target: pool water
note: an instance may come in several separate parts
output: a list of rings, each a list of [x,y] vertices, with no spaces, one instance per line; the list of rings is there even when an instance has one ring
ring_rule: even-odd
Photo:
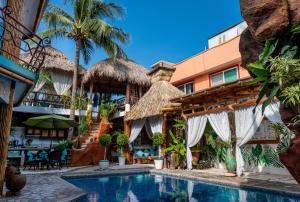
[[[206,183],[199,181],[192,181],[159,175],[143,174],[137,174],[133,175],[125,175],[101,177],[68,179],[67,181],[85,190],[88,194],[81,202],[94,202],[98,201],[105,202],[138,202],[136,201],[145,202],[150,202],[170,201],[183,202],[187,201],[196,202],[300,202],[300,198],[297,198],[285,195],[281,195],[270,192],[265,192],[253,190],[245,190],[232,187]]]

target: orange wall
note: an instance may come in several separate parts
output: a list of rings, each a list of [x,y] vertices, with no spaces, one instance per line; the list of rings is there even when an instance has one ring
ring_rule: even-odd
[[[210,87],[210,75],[217,72],[230,68],[237,65],[239,66],[239,76],[242,78],[249,77],[247,70],[241,67],[239,65],[241,61],[241,56],[239,50],[239,45],[240,35],[220,45],[207,50],[201,53],[191,57],[179,63],[174,66],[176,69],[171,79],[171,83],[176,86],[189,82],[194,81],[194,91],[202,90]]]

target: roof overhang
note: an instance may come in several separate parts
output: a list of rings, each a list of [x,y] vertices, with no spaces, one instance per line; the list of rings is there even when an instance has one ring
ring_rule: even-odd
[[[254,97],[258,95],[260,88],[260,84],[258,83],[250,85],[247,84],[247,81],[249,81],[253,78],[250,77],[242,79],[236,81],[217,86],[210,88],[209,88],[176,98],[171,100],[171,102],[177,103],[181,103],[184,105],[213,105],[219,103],[237,100],[240,99],[247,98],[252,96]]]
[[[24,33],[27,34],[23,37],[26,38],[32,37],[32,32],[34,33],[36,32],[39,24],[42,18],[44,12],[46,8],[48,1],[49,0],[25,0],[24,2],[23,9],[21,15],[23,17],[22,20],[22,24],[31,31],[31,32]]]

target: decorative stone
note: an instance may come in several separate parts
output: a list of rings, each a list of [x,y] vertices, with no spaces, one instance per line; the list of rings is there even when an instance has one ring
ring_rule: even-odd
[[[269,38],[276,36],[284,31],[289,25],[289,13],[287,0],[240,0],[240,3],[242,14],[249,27],[249,29],[255,39],[259,41],[264,41]]]
[[[242,60],[242,67],[246,68],[247,70],[247,65],[258,60],[259,58],[260,53],[262,52],[263,48],[262,44],[261,44],[256,41],[255,40],[251,34],[250,30],[247,28],[241,35],[241,37],[239,45],[239,50],[241,54]],[[249,72],[250,74],[252,73],[250,72]]]
[[[291,23],[293,23],[300,22],[300,1],[298,0],[287,0],[288,2],[290,13]]]

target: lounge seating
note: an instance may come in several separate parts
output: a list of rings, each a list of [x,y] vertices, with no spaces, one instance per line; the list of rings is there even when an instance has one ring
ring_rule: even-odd
[[[151,145],[145,145],[141,146],[134,146],[133,149],[133,162],[136,163],[150,163],[151,159],[157,156],[158,156],[158,151],[154,150]]]

